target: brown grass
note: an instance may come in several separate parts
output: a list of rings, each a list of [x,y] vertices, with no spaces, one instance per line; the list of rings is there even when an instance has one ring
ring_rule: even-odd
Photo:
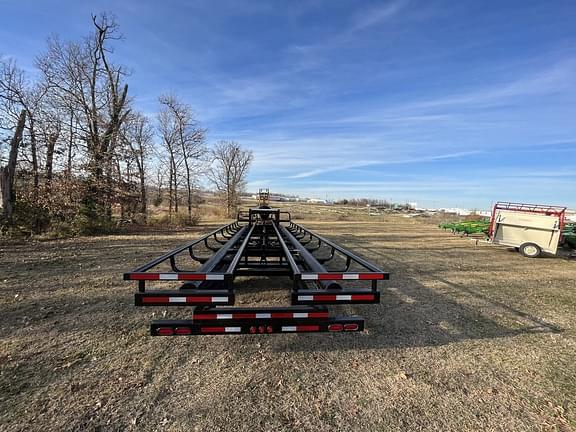
[[[121,280],[122,273],[212,227],[205,225],[184,233],[155,233],[51,241],[39,243],[11,243],[0,246],[0,329],[0,431],[54,430],[223,431],[364,431],[409,430],[477,431],[572,430],[576,424],[576,292],[576,263],[557,258],[528,259],[507,250],[475,243],[446,233],[422,221],[395,216],[385,216],[359,221],[310,222],[305,225],[343,244],[392,272],[380,305],[349,306],[342,309],[366,317],[368,332],[354,335],[211,336],[183,338],[154,338],[147,336],[149,321],[163,314],[162,309],[133,307],[133,284]],[[288,280],[284,287],[258,278],[243,280],[239,304],[264,304],[288,300]]]

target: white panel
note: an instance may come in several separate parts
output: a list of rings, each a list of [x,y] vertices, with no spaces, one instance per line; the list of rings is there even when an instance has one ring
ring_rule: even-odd
[[[298,298],[299,301],[312,301],[314,300],[312,295],[299,295]]]
[[[256,318],[271,318],[271,314],[269,313],[256,313]]]
[[[242,332],[241,331],[241,327],[225,327],[225,332],[236,333]]]
[[[178,274],[173,274],[167,273],[169,274],[164,274],[160,273],[159,275],[159,279],[162,280],[178,280]]]
[[[343,274],[343,279],[355,280],[359,279],[359,274]]]
[[[212,297],[212,302],[228,302],[228,297]]]
[[[296,326],[282,326],[282,331],[285,332],[296,332]]]
[[[233,318],[232,314],[217,314],[217,319],[231,319]]]
[[[186,297],[169,297],[169,302],[172,303],[186,303]]]
[[[316,280],[318,279],[318,275],[316,274],[302,274],[302,280]]]
[[[207,274],[206,276],[206,280],[224,280],[224,275],[212,274]]]
[[[293,313],[293,318],[308,318],[308,313]]]
[[[336,300],[341,301],[347,301],[351,300],[351,295],[336,295]]]

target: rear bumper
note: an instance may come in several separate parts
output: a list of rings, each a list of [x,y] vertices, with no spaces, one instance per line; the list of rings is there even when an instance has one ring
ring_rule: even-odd
[[[158,320],[151,323],[150,332],[151,336],[178,336],[201,335],[220,335],[243,334],[261,335],[270,334],[313,333],[335,333],[360,332],[364,330],[364,318],[354,316],[343,318],[314,319],[298,320],[228,320],[224,323],[220,321],[207,321],[197,322],[193,320]]]

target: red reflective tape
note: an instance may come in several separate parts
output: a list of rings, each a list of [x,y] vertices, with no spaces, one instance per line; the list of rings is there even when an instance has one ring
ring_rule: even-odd
[[[351,297],[352,300],[374,300],[374,295],[372,294],[353,294]]]
[[[199,296],[187,296],[186,299],[186,303],[212,303],[212,297],[203,296],[205,297]]]
[[[339,274],[323,273],[319,273],[318,276],[318,280],[338,280],[343,279],[343,274]]]
[[[193,317],[194,319],[201,320],[208,320],[217,319],[217,315],[215,314],[194,314]]]
[[[359,279],[362,280],[380,280],[384,279],[384,275],[383,274],[373,273],[359,273]]]
[[[130,279],[135,280],[159,280],[161,274],[157,273],[131,273],[130,275]]]
[[[159,327],[157,330],[157,334],[160,335],[166,336],[168,335],[172,335],[174,334],[174,330],[170,327]]]
[[[201,333],[225,333],[225,327],[201,327]]]
[[[336,295],[329,295],[323,294],[325,295],[314,295],[313,297],[313,301],[336,301]]]
[[[271,314],[272,318],[293,318],[293,313],[291,312],[275,312]]]
[[[142,297],[142,303],[150,303],[154,304],[161,303],[168,303],[169,301],[169,297],[167,296],[149,296],[145,297]]]
[[[319,331],[319,326],[317,325],[299,325],[301,326],[296,326],[296,330],[299,332],[308,332]]]
[[[256,313],[233,313],[232,316],[235,319],[255,319],[256,317]]]
[[[309,312],[308,315],[309,318],[327,318],[328,316],[328,312]]]
[[[175,330],[175,334],[180,335],[188,335],[192,334],[192,331],[190,327],[177,327]]]
[[[206,274],[178,274],[178,280],[206,280]]]

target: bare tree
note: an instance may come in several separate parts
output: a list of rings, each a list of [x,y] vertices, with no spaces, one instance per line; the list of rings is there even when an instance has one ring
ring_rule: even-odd
[[[13,137],[10,141],[10,150],[7,165],[0,170],[0,185],[2,189],[2,194],[3,216],[8,222],[12,221],[14,198],[14,190],[13,190],[16,165],[19,145],[21,143],[26,121],[26,111],[24,108],[20,114]]]
[[[177,160],[184,166],[184,175],[186,184],[188,221],[192,221],[193,189],[193,182],[194,176],[198,163],[206,153],[205,143],[205,130],[199,127],[198,123],[194,118],[193,112],[190,106],[178,100],[175,96],[169,95],[163,95],[158,99],[162,107],[160,115],[161,129],[163,137],[169,140],[166,144],[170,154],[174,166],[172,171],[176,176],[173,178],[175,187],[177,184],[176,179],[178,174],[176,160]]]
[[[154,201],[154,205],[157,206],[161,205],[162,201],[162,189],[164,184],[165,176],[165,172],[164,168],[160,165],[159,164],[156,168],[156,188],[157,190],[156,197]]]
[[[47,52],[38,58],[36,64],[40,70],[53,98],[60,106],[69,108],[84,136],[88,159],[87,167],[90,181],[87,199],[93,202],[96,208],[95,218],[102,217],[111,218],[110,185],[119,130],[130,111],[127,96],[128,86],[122,82],[126,74],[123,68],[110,62],[109,57],[112,42],[120,39],[116,22],[111,18],[104,14],[100,16],[92,16],[94,32],[81,43],[64,43],[56,38],[49,39]]]
[[[147,206],[146,185],[146,163],[147,159],[150,154],[153,141],[154,132],[149,118],[139,113],[133,113],[127,120],[123,138],[130,151],[130,154],[136,165],[138,173],[140,192],[140,211],[146,221]]]
[[[162,148],[158,152],[159,161],[168,168],[169,204],[169,218],[172,218],[173,209],[178,213],[178,177],[177,173],[179,164],[177,148],[177,140],[176,131],[172,119],[172,115],[170,111],[167,107],[162,107],[158,115],[158,130],[160,135]]]
[[[216,145],[212,152],[214,160],[213,166],[210,172],[210,178],[219,193],[222,195],[225,202],[228,216],[232,216],[240,202],[240,196],[244,189],[246,184],[246,178],[248,170],[253,158],[252,152],[248,150],[242,149],[238,143],[233,141],[220,141]]]

